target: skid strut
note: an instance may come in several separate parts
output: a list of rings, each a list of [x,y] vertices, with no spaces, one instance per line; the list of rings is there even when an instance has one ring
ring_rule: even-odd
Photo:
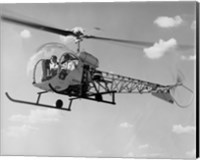
[[[77,99],[85,99],[95,101],[104,103],[113,104],[113,105],[116,104],[115,99],[115,95],[116,91],[110,91],[95,93],[88,95],[83,95],[85,94],[78,96],[76,95],[78,94],[69,94],[71,95],[66,94],[64,90],[62,91],[57,91],[50,83],[49,86],[51,89],[53,91],[58,94],[70,96],[75,98],[70,98],[69,101],[70,101],[68,106],[68,110],[71,111],[72,102]],[[103,100],[103,95],[105,95],[106,94],[111,94],[112,96],[112,100],[108,101],[109,100]]]
[[[71,106],[73,101],[79,99],[84,99],[91,100],[104,103],[111,104],[115,105],[116,104],[115,99],[115,95],[116,91],[113,91],[109,92],[104,92],[96,94],[90,95],[95,97],[93,98],[89,96],[85,97],[85,96],[76,97],[72,98],[69,99],[70,102],[69,103],[68,109],[71,110]],[[112,101],[103,100],[102,95],[105,94],[112,94]]]

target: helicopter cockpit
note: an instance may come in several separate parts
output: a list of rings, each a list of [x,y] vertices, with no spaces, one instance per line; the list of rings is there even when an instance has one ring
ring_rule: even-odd
[[[32,68],[33,79],[33,83],[35,84],[39,84],[44,83],[49,81],[53,81],[53,79],[58,79],[56,80],[58,83],[58,80],[61,81],[65,80],[67,76],[68,75],[76,69],[79,63],[79,59],[75,55],[76,53],[68,49],[65,45],[58,43],[47,43],[39,48],[35,55],[31,59],[30,65],[34,66],[34,68]]]

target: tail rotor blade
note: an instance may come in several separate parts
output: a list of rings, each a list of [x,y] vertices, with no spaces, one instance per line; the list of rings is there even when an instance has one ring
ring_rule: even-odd
[[[188,87],[183,84],[184,80],[185,82],[185,77],[182,71],[180,70],[178,70],[177,74],[176,83],[170,90],[170,92],[172,95],[174,101],[178,107],[182,108],[186,108],[192,104],[194,95],[193,96],[193,91]]]

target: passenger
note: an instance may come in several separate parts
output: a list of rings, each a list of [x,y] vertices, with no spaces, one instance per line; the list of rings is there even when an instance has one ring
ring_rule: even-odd
[[[57,73],[58,69],[59,64],[58,66],[57,57],[54,55],[53,55],[50,60],[50,65],[49,63],[50,71],[50,77],[54,77]]]
[[[63,55],[63,58],[61,62],[61,69],[67,69],[67,67],[68,63],[71,58],[69,55],[70,54],[65,53],[67,54]]]
[[[78,60],[77,59],[73,57],[68,54],[64,55],[64,57],[61,63],[61,69],[70,70],[72,71],[73,70],[77,67],[78,63]]]
[[[76,68],[78,64],[78,60],[74,59],[75,60],[71,60],[68,64],[67,69],[71,71],[72,71]]]
[[[72,56],[68,53],[67,53],[63,55],[63,59],[61,60],[61,64],[60,68],[61,66],[61,71],[59,75],[59,78],[63,80],[64,80],[69,73],[69,72],[74,70],[77,66],[78,64],[78,60],[74,57]]]
[[[70,57],[68,53],[66,53],[63,55],[63,59],[61,60],[61,64],[60,68],[61,66],[61,71],[59,75],[59,78],[63,80],[64,80],[68,73],[68,63],[70,59]]]

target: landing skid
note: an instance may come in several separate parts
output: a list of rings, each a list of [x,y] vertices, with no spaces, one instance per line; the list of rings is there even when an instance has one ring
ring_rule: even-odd
[[[89,95],[74,95],[70,94],[70,95],[67,94],[62,91],[57,91],[50,83],[49,86],[53,92],[63,95],[72,96],[75,98],[70,98],[69,101],[70,101],[68,107],[69,108],[62,108],[63,104],[63,101],[59,99],[56,101],[56,105],[54,106],[45,104],[41,104],[40,101],[41,95],[48,92],[49,91],[38,92],[38,96],[36,102],[32,102],[28,101],[20,100],[12,98],[7,92],[5,93],[8,99],[14,102],[19,103],[31,105],[35,105],[36,106],[49,108],[61,110],[67,111],[71,111],[72,102],[75,100],[80,99],[85,99],[100,102],[110,104],[116,104],[115,101],[115,95],[116,91],[109,91],[96,93]],[[107,94],[111,95],[112,99],[110,101],[104,100],[103,99],[103,95],[105,95]]]
[[[63,103],[62,102],[61,100],[57,100],[56,103],[56,105],[55,106],[43,104],[39,103],[40,98],[41,94],[46,93],[48,92],[40,92],[38,93],[38,97],[36,102],[31,102],[27,101],[19,100],[12,98],[7,92],[5,93],[8,99],[14,102],[19,103],[31,105],[36,105],[36,106],[49,108],[61,110],[67,111],[71,111],[71,109],[69,108],[61,108]]]

